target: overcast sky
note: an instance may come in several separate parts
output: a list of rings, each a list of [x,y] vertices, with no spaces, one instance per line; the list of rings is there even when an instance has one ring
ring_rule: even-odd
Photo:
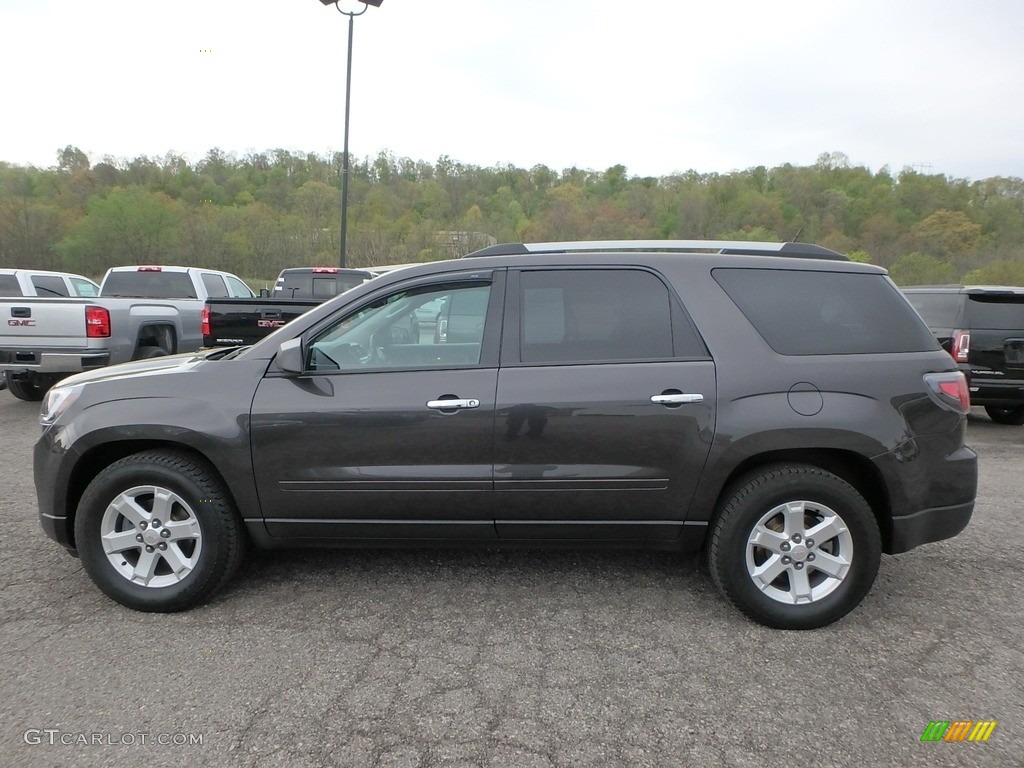
[[[1019,0],[749,0],[612,2],[600,0],[386,0],[355,19],[350,140],[353,156],[374,156],[380,151],[433,163],[441,154],[471,165],[595,169],[624,164],[630,175],[663,176],[679,171],[720,172],[783,164],[810,165],[822,152],[844,152],[855,165],[914,169],[965,179],[1024,175],[1024,3]],[[342,149],[347,18],[317,0],[175,0],[157,3],[122,0],[0,0],[1,70],[0,160],[43,167],[55,165],[57,149],[75,144],[95,162],[105,155],[161,157],[170,150],[198,160],[213,146],[238,155],[277,148],[324,154]],[[340,0],[344,9],[365,7],[356,0]]]

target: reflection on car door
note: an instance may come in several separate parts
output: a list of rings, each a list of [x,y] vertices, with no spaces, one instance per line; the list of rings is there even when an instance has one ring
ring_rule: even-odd
[[[477,291],[490,286],[475,350],[471,341],[451,348],[402,336],[403,344],[385,345],[377,340],[392,337],[373,313],[387,313],[409,301],[407,294],[392,296],[353,316],[351,312],[307,340],[313,366],[322,366],[299,377],[273,373],[273,367],[257,389],[252,408],[252,444],[256,481],[268,532],[275,536],[365,538],[485,538],[494,536],[493,511],[492,447],[503,273],[475,277],[453,291]],[[333,355],[337,362],[326,368],[323,361]],[[369,338],[361,339],[358,334],[364,325]]]
[[[714,363],[663,282],[648,271],[623,270],[542,270],[511,273],[498,389],[495,451],[496,525],[500,538],[674,539],[679,535],[712,440],[716,388]]]

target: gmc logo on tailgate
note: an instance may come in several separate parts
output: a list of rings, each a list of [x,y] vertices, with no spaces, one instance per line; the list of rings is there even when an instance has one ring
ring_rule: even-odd
[[[36,325],[36,321],[29,319],[9,319],[7,322],[9,326],[16,327],[30,327]]]

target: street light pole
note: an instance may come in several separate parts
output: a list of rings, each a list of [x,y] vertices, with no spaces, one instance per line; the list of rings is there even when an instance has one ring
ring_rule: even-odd
[[[367,8],[371,5],[379,7],[384,0],[359,0],[362,4],[362,9],[358,11],[345,11],[340,8],[339,0],[320,0],[325,5],[334,5],[339,12],[349,17],[348,26],[344,121],[342,184],[340,219],[340,247],[339,267],[346,268],[347,208],[350,169],[349,146],[349,126],[351,87],[352,55],[354,18],[366,12]]]

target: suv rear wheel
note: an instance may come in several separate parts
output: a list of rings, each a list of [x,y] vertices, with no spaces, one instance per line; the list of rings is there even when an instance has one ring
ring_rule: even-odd
[[[870,590],[880,565],[881,541],[877,522],[867,502],[853,487],[840,478],[815,466],[785,463],[761,468],[740,480],[722,506],[712,533],[708,556],[710,574],[721,592],[747,616],[767,626],[786,629],[813,629],[835,622],[858,605]]]
[[[79,504],[75,521],[76,545],[85,570],[100,589],[120,604],[142,611],[169,612],[189,609],[210,597],[233,575],[243,556],[245,540],[240,519],[219,480],[203,463],[184,453],[168,450],[151,450],[123,458],[100,472],[87,488]]]
[[[986,412],[992,420],[1000,424],[1013,425],[1024,425],[1024,406],[1003,407],[995,406],[985,406]]]

